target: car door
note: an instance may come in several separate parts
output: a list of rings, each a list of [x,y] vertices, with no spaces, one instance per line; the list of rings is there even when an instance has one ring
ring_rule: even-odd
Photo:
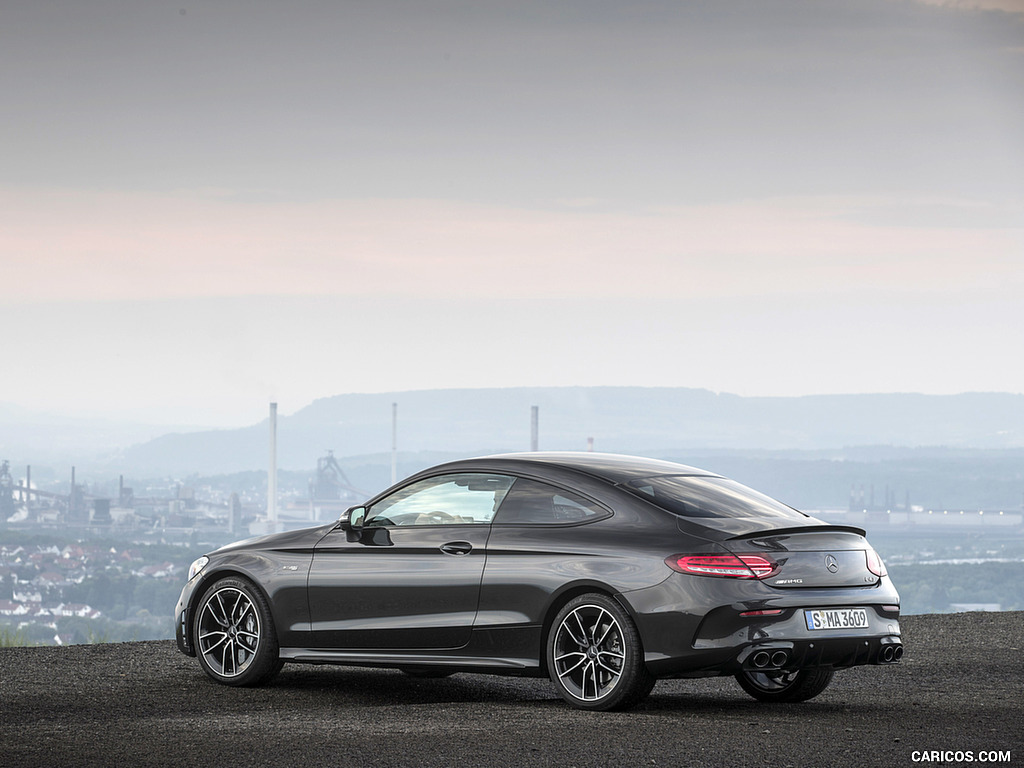
[[[313,645],[319,648],[346,649],[452,649],[468,644],[478,605],[491,519],[512,483],[512,477],[480,473],[456,473],[422,479],[400,488],[367,508],[363,524],[352,531],[335,530],[322,539],[315,548],[308,584]]]
[[[477,628],[526,629],[539,633],[551,596],[569,582],[588,580],[601,583],[621,581],[623,573],[637,575],[635,565],[623,557],[624,536],[610,537],[598,522],[613,516],[610,509],[569,489],[526,478],[519,478],[508,493],[493,522],[477,617]]]

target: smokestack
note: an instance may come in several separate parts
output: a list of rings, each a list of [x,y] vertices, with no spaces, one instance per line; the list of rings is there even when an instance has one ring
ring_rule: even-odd
[[[27,505],[31,503],[31,465],[27,465],[26,472],[26,492],[24,501]]]
[[[268,479],[267,512],[268,519],[272,524],[272,530],[276,531],[277,515],[277,461],[276,456],[277,410],[277,402],[271,402],[269,412],[269,458]]]
[[[594,437],[587,437],[587,452],[594,452]]]
[[[70,518],[76,510],[75,499],[75,467],[72,465],[71,472],[71,484],[68,507],[68,514]]]
[[[392,403],[392,448],[391,471],[391,484],[397,483],[397,417],[398,407],[397,403]]]
[[[538,451],[539,441],[539,407],[535,405],[531,407],[531,433],[530,450],[534,452]]]

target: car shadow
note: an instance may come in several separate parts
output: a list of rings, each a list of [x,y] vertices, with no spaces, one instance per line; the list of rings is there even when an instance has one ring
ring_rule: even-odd
[[[333,706],[367,707],[421,704],[494,703],[523,702],[548,699],[558,700],[557,695],[545,678],[522,678],[462,673],[443,678],[415,678],[396,670],[343,667],[286,668],[266,687],[296,693],[304,693],[316,699],[329,699]]]
[[[292,702],[297,695],[313,706],[322,705],[333,709],[431,705],[487,704],[513,705],[529,708],[543,707],[575,712],[556,692],[548,679],[459,673],[443,678],[422,679],[409,676],[397,670],[345,667],[288,665],[272,682],[258,689],[226,689],[253,693],[240,695],[240,701],[254,694],[266,698],[269,703],[282,693]],[[800,717],[832,717],[853,712],[877,713],[882,706],[830,699],[827,694],[815,700],[782,707],[754,701],[729,679],[693,681],[660,681],[650,696],[629,712],[658,717],[678,717],[682,715],[698,715],[702,718],[725,717],[762,717],[767,714],[798,713]],[[224,692],[223,687],[210,681],[211,685]]]

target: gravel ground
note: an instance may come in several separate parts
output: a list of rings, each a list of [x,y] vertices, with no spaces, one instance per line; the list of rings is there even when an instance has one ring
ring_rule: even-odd
[[[169,641],[47,648],[0,648],[0,766],[346,766],[557,766],[561,768],[597,768],[601,766],[794,766],[912,766],[916,750],[973,751],[977,763],[982,751],[1010,751],[1010,765],[1024,765],[1024,613],[912,616],[903,619],[907,656],[896,668],[863,667],[839,673],[828,690],[812,701],[794,705],[764,705],[748,697],[731,678],[660,682],[644,705],[627,713],[585,713],[563,704],[546,681],[463,674],[440,680],[416,680],[394,671],[288,665],[269,687],[232,690],[212,682]],[[954,761],[937,760],[924,765],[959,765]]]

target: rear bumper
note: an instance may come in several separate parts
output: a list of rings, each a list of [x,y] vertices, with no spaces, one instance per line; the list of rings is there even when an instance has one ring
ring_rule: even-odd
[[[664,659],[647,664],[652,673],[660,677],[698,677],[734,675],[742,671],[766,671],[823,668],[839,669],[870,664],[885,665],[898,664],[903,652],[902,640],[897,634],[878,637],[835,638],[788,640],[781,639],[750,643],[737,648],[695,650],[684,659]]]
[[[779,615],[750,617],[741,615],[748,608],[732,606],[723,606],[710,611],[699,624],[692,643],[694,650],[725,648],[739,648],[776,642],[789,642],[806,647],[808,651],[829,647],[854,645],[871,646],[871,641],[888,637],[898,639],[901,635],[898,614],[885,611],[882,606],[851,600],[845,603],[831,602],[825,605],[816,602],[786,607],[775,605],[771,609],[783,611]],[[864,608],[868,619],[868,626],[856,629],[810,630],[805,619],[805,610],[823,608]],[[816,655],[811,652],[807,658],[812,658]]]
[[[645,659],[648,669],[658,677],[697,677],[734,674],[749,669],[842,668],[868,664],[897,663],[903,652],[898,610],[888,609],[899,604],[899,596],[887,578],[870,588],[846,589],[782,590],[755,583],[681,575],[653,588],[621,595],[631,606],[645,644]],[[860,629],[809,630],[804,613],[805,609],[864,608],[869,624]],[[784,663],[754,664],[765,660],[760,651],[767,652],[769,660],[779,651],[784,652]],[[782,611],[771,616],[742,616],[746,611]],[[695,596],[702,605],[718,605],[703,614],[693,606]]]

